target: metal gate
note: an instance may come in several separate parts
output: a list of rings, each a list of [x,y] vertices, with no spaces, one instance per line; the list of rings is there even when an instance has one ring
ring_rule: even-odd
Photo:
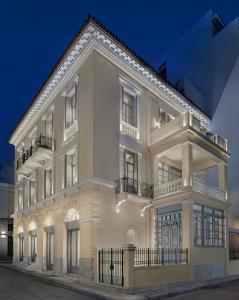
[[[124,250],[120,248],[111,248],[109,249],[102,249],[98,251],[98,266],[99,282],[102,283],[114,285],[119,286],[124,286],[123,266],[124,264]]]

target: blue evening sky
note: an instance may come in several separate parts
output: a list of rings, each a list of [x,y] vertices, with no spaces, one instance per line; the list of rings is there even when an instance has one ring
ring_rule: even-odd
[[[215,1],[207,0],[193,0],[189,1],[183,0],[172,1],[158,0],[137,1],[123,0],[118,1],[90,0],[68,0],[62,1],[58,0],[41,0],[37,1],[29,0],[10,0],[0,2],[0,35],[1,39],[0,56],[1,60],[0,77],[1,96],[0,141],[0,162],[6,163],[13,160],[13,149],[8,144],[8,138],[41,85],[48,75],[72,38],[79,29],[89,12],[93,15],[147,61],[157,67],[158,58],[166,51],[210,9],[217,12],[226,24],[239,15],[239,1],[220,0]]]

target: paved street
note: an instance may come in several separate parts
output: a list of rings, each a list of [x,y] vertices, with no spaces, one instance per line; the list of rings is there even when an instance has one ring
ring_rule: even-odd
[[[40,299],[49,300],[59,299],[78,300],[92,300],[93,298],[88,297],[79,295],[79,294],[66,289],[54,286],[49,285],[39,281],[33,277],[31,278],[21,273],[10,270],[0,266],[0,299],[9,300],[16,300],[14,299],[21,300],[21,299],[28,300],[36,300]]]
[[[234,281],[236,282],[227,283],[219,287],[207,289],[203,289],[189,294],[178,296],[169,299],[174,300],[205,300],[209,299],[224,300],[238,300],[239,298],[239,281]]]

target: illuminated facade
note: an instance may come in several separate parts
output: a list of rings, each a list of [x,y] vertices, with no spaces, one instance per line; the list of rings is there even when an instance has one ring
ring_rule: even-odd
[[[78,273],[82,278],[98,281],[98,248],[120,248],[128,244],[141,248],[162,249],[168,253],[168,262],[172,251],[174,260],[181,260],[181,250],[187,249],[187,266],[179,269],[180,277],[172,273],[167,281],[200,278],[210,278],[226,275],[226,223],[229,204],[227,197],[227,140],[208,131],[209,118],[158,76],[155,72],[111,34],[90,17],[60,62],[9,140],[16,148],[16,182],[14,228],[14,263],[26,268],[55,272],[59,274]],[[210,183],[210,172],[212,168],[217,174],[217,183]],[[144,275],[137,276],[138,287]],[[127,285],[132,286],[126,275]]]

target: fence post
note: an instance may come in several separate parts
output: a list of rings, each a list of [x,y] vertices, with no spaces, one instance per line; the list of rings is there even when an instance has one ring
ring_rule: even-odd
[[[135,286],[135,281],[134,277],[135,277],[134,267],[135,253],[136,248],[134,245],[128,244],[130,245],[127,245],[123,248],[124,252],[124,259],[123,270],[124,284],[124,288],[129,289],[134,288]]]

